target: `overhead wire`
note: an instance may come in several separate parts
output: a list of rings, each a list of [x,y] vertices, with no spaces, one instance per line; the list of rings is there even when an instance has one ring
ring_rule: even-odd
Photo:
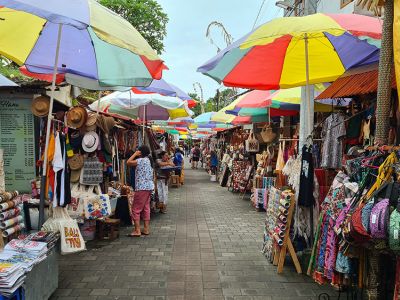
[[[261,5],[256,18],[253,25],[252,30],[254,30],[254,27],[255,29],[257,23],[263,7],[266,1],[267,0],[263,0],[262,4]]]

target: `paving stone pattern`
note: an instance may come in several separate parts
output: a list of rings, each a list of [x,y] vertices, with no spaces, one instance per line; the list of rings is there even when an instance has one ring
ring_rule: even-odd
[[[293,266],[285,266],[284,275],[277,275],[275,267],[269,264],[260,251],[265,214],[255,212],[247,200],[242,200],[240,195],[231,193],[210,180],[204,170],[198,170],[185,170],[186,180],[184,187],[170,190],[170,201],[167,214],[156,214],[151,221],[151,235],[139,238],[131,238],[124,236],[129,232],[128,228],[123,229],[120,239],[112,242],[104,241],[88,242],[88,251],[79,254],[60,257],[60,277],[59,288],[51,299],[114,299],[157,300],[168,299],[175,300],[188,299],[192,300],[203,299],[245,300],[258,299],[317,299],[319,294],[326,292],[333,296],[337,294],[327,287],[321,287],[304,275],[296,274]]]

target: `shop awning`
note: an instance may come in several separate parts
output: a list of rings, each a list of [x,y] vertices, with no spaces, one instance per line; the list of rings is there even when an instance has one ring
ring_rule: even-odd
[[[333,98],[344,98],[359,95],[363,95],[377,92],[378,82],[378,71],[377,67],[373,67],[375,68],[370,68],[362,72],[362,70],[356,70],[350,71],[346,73],[335,81],[324,91],[316,98],[317,100]],[[396,82],[394,74],[392,76],[392,88],[396,90]]]

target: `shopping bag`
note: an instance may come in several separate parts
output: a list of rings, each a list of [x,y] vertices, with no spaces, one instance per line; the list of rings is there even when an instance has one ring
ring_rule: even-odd
[[[82,192],[81,186],[78,184],[74,184],[71,189],[71,203],[67,205],[67,211],[70,217],[75,219],[78,218],[82,217],[84,214],[84,205],[82,197],[83,193]]]
[[[251,132],[248,138],[245,142],[245,150],[248,152],[259,152],[259,142],[255,137],[253,132]]]
[[[80,179],[80,183],[84,185],[96,185],[100,184],[103,180],[103,164],[101,163],[97,157],[85,157],[83,167],[81,171]]]
[[[109,216],[111,213],[111,205],[109,197],[107,194],[101,194],[99,185],[95,187],[91,187],[90,191],[86,192],[86,196],[84,199],[84,206],[85,218],[90,220],[99,219]]]
[[[272,128],[271,124],[266,124],[262,129],[260,134],[262,138],[265,143],[270,143],[274,141],[277,135],[277,134],[273,132],[273,128]]]
[[[76,221],[71,219],[72,220],[62,220],[60,223],[61,245],[61,254],[63,255],[67,254],[74,253],[86,250],[86,247],[77,223]]]

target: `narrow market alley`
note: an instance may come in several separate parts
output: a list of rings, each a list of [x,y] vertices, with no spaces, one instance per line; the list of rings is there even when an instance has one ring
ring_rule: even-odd
[[[262,243],[262,233],[265,214],[256,212],[247,201],[221,187],[217,183],[209,181],[209,177],[204,170],[186,170],[185,185],[176,189],[170,188],[170,202],[167,214],[157,214],[151,218],[151,236],[136,238],[127,238],[128,228],[122,230],[120,239],[111,242],[101,241],[88,243],[88,251],[78,254],[61,257],[59,287],[52,299],[172,299],[217,299],[236,300],[259,299],[317,299],[318,295],[326,292],[336,295],[331,289],[318,286],[307,276],[295,274],[294,267],[288,263],[285,267],[283,275],[278,275],[275,267],[269,264],[260,251]]]

